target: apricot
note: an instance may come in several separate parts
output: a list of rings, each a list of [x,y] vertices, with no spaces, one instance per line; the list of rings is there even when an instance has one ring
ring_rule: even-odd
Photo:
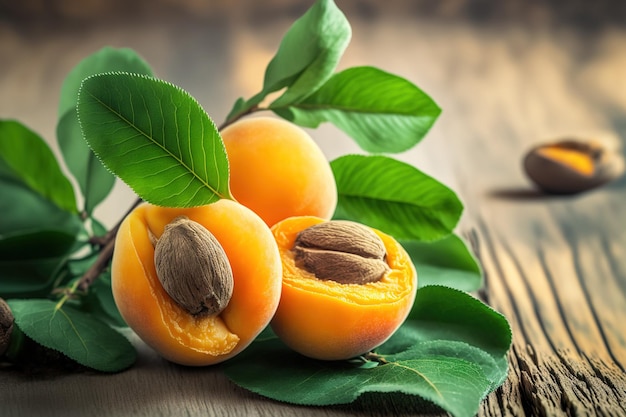
[[[365,234],[361,236],[342,226],[329,228],[303,236],[303,231],[314,230],[313,226],[333,223],[317,217],[305,216],[285,219],[271,228],[277,242],[283,265],[283,281],[280,302],[271,324],[272,329],[287,346],[308,357],[325,360],[349,359],[371,351],[389,338],[406,319],[414,302],[417,289],[417,275],[408,253],[391,236],[363,225],[358,225],[381,239],[381,245]],[[380,257],[378,246],[382,246],[384,253]]]
[[[267,117],[258,117],[241,120],[223,129],[221,133],[230,163],[230,188],[235,200],[254,211],[270,226],[288,217],[309,215],[329,219],[334,213],[337,202],[337,192],[336,185],[330,165],[319,147],[303,129],[285,120]]]
[[[277,308],[280,297],[282,268],[278,249],[269,227],[251,210],[231,200],[221,200],[210,205],[185,209],[165,208],[144,203],[132,211],[123,221],[118,232],[112,263],[112,283],[114,299],[123,318],[139,337],[166,359],[183,365],[200,366],[218,363],[234,356],[250,344],[253,340],[268,324]],[[232,271],[232,291],[227,304],[218,314],[192,314],[176,302],[165,290],[157,274],[153,240],[161,237],[167,227],[180,215],[202,226],[212,234],[222,247]],[[193,253],[183,254],[182,263],[184,267],[186,258],[191,262]]]
[[[565,139],[553,142],[536,145],[527,152],[523,160],[523,167],[528,178],[542,191],[554,194],[573,194],[589,190],[614,180],[624,172],[624,161],[620,154],[595,141],[575,139]]]

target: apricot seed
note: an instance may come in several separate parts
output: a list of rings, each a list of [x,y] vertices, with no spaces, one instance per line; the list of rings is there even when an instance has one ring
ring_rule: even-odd
[[[228,304],[233,292],[233,273],[227,257],[220,243],[203,225],[182,216],[175,219],[167,225],[161,237],[156,241],[154,256],[157,275],[166,292],[182,307],[192,315],[212,315],[220,313]]]
[[[296,238],[293,249],[297,266],[302,268],[313,274],[319,279],[327,279],[346,284],[362,284],[379,281],[389,268],[385,261],[386,253],[385,247],[380,237],[369,229],[355,222],[343,221],[329,221],[312,226],[300,232]]]

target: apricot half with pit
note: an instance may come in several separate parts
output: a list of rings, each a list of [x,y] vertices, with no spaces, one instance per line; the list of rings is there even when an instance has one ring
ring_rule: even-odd
[[[179,209],[160,207],[144,203],[132,211],[123,221],[117,235],[112,264],[112,286],[114,298],[122,317],[141,339],[165,358],[178,364],[198,366],[219,363],[238,354],[268,325],[278,305],[281,288],[281,262],[276,243],[269,228],[258,215],[242,205],[230,200],[221,200],[212,204],[194,208]]]
[[[387,340],[406,319],[414,302],[417,288],[417,275],[408,253],[391,236],[361,224],[344,221],[327,220],[311,216],[286,218],[271,228],[277,242],[283,265],[283,287],[279,306],[271,323],[272,329],[290,348],[308,357],[325,360],[349,359],[369,352]]]
[[[567,139],[534,146],[524,157],[523,166],[526,174],[535,185],[544,192],[554,194],[573,194],[586,191],[610,182],[622,174],[624,170],[624,160],[618,153],[611,151],[604,146],[597,142],[574,139]]]

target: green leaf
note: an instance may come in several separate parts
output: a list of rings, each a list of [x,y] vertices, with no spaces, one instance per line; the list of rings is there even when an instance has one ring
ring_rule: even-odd
[[[17,121],[5,120],[0,120],[0,159],[14,176],[35,193],[39,194],[62,209],[72,213],[77,213],[74,191],[72,185],[62,172],[57,160],[51,150],[41,137]]]
[[[427,286],[419,289],[411,312],[407,320],[401,327],[381,348],[387,353],[400,352],[419,342],[439,340],[462,342],[487,352],[494,360],[500,372],[501,378],[495,382],[499,386],[506,378],[508,371],[508,362],[506,356],[511,344],[512,338],[511,329],[505,317],[477,299],[462,291],[442,286]]]
[[[423,340],[437,340],[442,339],[463,341],[488,352],[495,357],[505,356],[511,344],[511,329],[505,317],[485,304],[465,292],[442,286],[428,286],[418,290],[415,303],[410,313],[409,318],[411,325],[419,327],[419,333]]]
[[[465,291],[474,291],[482,287],[482,270],[479,263],[469,250],[464,241],[454,233],[444,238],[433,242],[405,241],[400,242],[409,254],[416,268],[420,287],[431,285],[443,285]]]
[[[8,165],[0,156],[0,214],[0,287],[0,296],[5,298],[18,297],[35,297],[48,295],[63,264],[68,255],[72,251],[82,224],[78,216],[63,209],[26,184]]]
[[[303,99],[324,84],[333,73],[351,38],[351,28],[344,14],[340,11],[332,0],[318,0],[304,15],[294,22],[283,38],[277,52],[268,65],[265,72],[263,90],[247,102],[239,99],[228,116],[229,120],[238,113],[242,113],[261,102],[268,94],[286,88],[285,92],[272,103],[276,106],[285,105]]]
[[[318,361],[306,358],[290,350],[277,339],[267,339],[254,343],[234,359],[221,365],[227,376],[237,384],[251,391],[276,400],[303,405],[325,405],[351,403],[363,394],[369,392],[399,393],[415,395],[430,401],[456,416],[473,416],[476,412],[480,401],[491,385],[480,366],[460,358],[451,356],[414,354],[410,352],[396,361],[392,356],[388,364],[361,367],[349,362]]]
[[[373,67],[353,67],[345,70],[333,76],[318,90],[309,96],[288,106],[278,100],[269,107],[282,117],[295,123],[306,127],[315,128],[324,122],[331,122],[350,136],[366,151],[377,153],[396,153],[405,151],[419,143],[435,122],[441,111],[431,98],[415,85],[405,79]]]
[[[0,238],[26,234],[50,231],[56,231],[76,235],[82,227],[81,222],[77,214],[66,211],[24,183],[7,165],[0,156],[0,197]]]
[[[41,299],[34,299],[18,300],[14,299],[7,301],[15,318],[15,324],[29,337],[45,347],[59,351],[71,359],[81,364],[99,371],[108,372],[116,372],[128,368],[136,361],[136,350],[124,336],[106,324],[90,315],[65,304],[61,305],[49,300]]]
[[[75,110],[77,102],[78,94],[82,81],[90,76],[102,73],[118,71],[148,75],[152,75],[152,71],[149,65],[132,49],[124,48],[119,49],[110,47],[104,47],[95,53],[85,58],[76,65],[68,74],[64,80],[61,90],[58,112],[59,119],[63,118],[68,111]]]
[[[57,128],[57,140],[67,166],[76,179],[84,198],[84,211],[89,214],[93,213],[94,208],[108,196],[115,184],[115,176],[104,167],[88,146],[83,137],[78,120],[76,109],[71,109],[60,119]]]
[[[351,29],[348,21],[332,0],[318,0],[304,15],[293,24],[282,40],[278,50],[276,54],[268,65],[265,73],[263,90],[266,94],[288,86],[284,94],[272,103],[277,106],[297,101],[309,95],[323,84],[333,73],[351,38]]]
[[[345,155],[332,161],[331,165],[337,185],[338,195],[338,202],[334,218],[351,220],[363,223],[387,233],[400,240],[430,241],[440,239],[452,233],[460,217],[463,207],[461,202],[453,191],[411,165],[382,155]]]
[[[11,298],[36,297],[47,297],[55,284],[57,273],[65,262],[66,256],[52,256],[29,259],[9,260],[0,260],[0,297],[7,299]]]
[[[377,349],[377,354],[388,361],[393,361],[410,360],[414,358],[436,357],[457,358],[477,365],[481,367],[483,373],[490,383],[483,395],[485,396],[490,392],[497,388],[503,381],[503,373],[495,359],[491,355],[484,351],[467,343],[447,340],[435,340],[431,341],[420,342],[412,346],[408,349],[396,354],[384,354],[385,347],[384,345]]]
[[[82,225],[78,216],[60,207],[24,181],[21,175],[10,167],[2,155],[0,159],[0,204],[0,275],[0,296],[5,298],[18,297],[35,297],[48,295],[53,286],[58,272],[74,245]],[[0,126],[7,126],[6,122],[1,122]],[[17,129],[22,130],[18,125]]]
[[[251,391],[276,400],[305,405],[324,405],[354,402],[362,393],[374,392],[416,395],[437,405],[454,416],[474,416],[483,398],[505,381],[508,370],[506,356],[511,343],[511,332],[506,318],[464,292],[441,286],[419,288],[414,306],[409,318],[393,336],[373,353],[347,361],[319,361],[307,358],[290,350],[268,329],[241,354],[221,365],[227,376],[237,384]]]
[[[85,139],[104,165],[129,185],[144,200],[157,205],[173,207],[189,207],[209,204],[221,198],[230,198],[228,161],[222,140],[213,122],[195,99],[181,89],[167,82],[143,76],[123,73],[111,73],[93,76],[85,80],[79,94],[78,115]]]

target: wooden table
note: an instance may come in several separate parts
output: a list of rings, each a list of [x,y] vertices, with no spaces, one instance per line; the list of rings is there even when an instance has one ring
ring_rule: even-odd
[[[594,136],[611,146],[625,145],[626,119],[626,29],[605,6],[605,14],[582,10],[566,14],[543,6],[484,8],[461,7],[464,2],[447,2],[434,9],[396,6],[379,15],[374,4],[366,8],[344,5],[353,27],[353,40],[341,66],[375,65],[410,79],[430,94],[443,108],[442,116],[422,144],[398,158],[409,161],[456,190],[467,206],[458,231],[469,240],[485,271],[485,286],[477,295],[508,318],[514,333],[509,380],[483,403],[479,415],[626,415],[626,179],[581,195],[567,197],[545,196],[534,191],[521,170],[521,157],[535,143],[568,135]],[[145,57],[158,76],[179,85],[195,95],[215,121],[222,121],[232,102],[240,95],[249,97],[260,88],[264,68],[294,16],[280,15],[254,20],[253,10],[205,20],[159,19],[97,23],[61,27],[53,23],[37,24],[0,19],[0,117],[20,120],[53,142],[58,94],[64,75],[82,58],[105,45],[132,47]],[[262,399],[234,386],[216,369],[189,369],[165,362],[134,337],[140,357],[133,369],[112,376],[94,373],[25,375],[9,370],[0,370],[0,416],[89,416],[228,415],[271,416],[420,415],[421,410],[377,398],[367,398],[351,406],[324,408],[295,407]],[[330,159],[357,150],[356,145],[330,125],[311,132]],[[133,201],[133,194],[120,183],[112,196],[97,213],[107,224],[113,224]]]

